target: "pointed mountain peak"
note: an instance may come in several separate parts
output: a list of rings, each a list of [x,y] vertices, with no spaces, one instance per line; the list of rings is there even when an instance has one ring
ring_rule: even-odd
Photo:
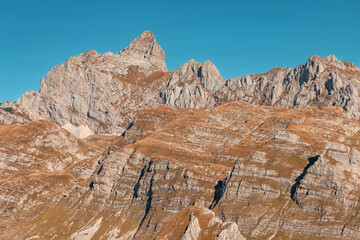
[[[326,60],[330,62],[336,63],[341,62],[334,54],[332,54],[328,56],[323,59]]]
[[[343,70],[347,69],[347,68],[344,63],[339,60],[335,55],[332,54],[328,56],[323,59],[328,63],[329,63],[334,66],[340,69],[344,69]]]
[[[310,67],[315,67],[319,65],[325,65],[324,59],[321,57],[317,55],[311,55],[308,59],[305,65],[307,68]]]
[[[200,71],[199,75],[203,77],[208,78],[210,75],[211,77],[209,78],[217,79],[221,79],[220,73],[214,63],[209,60],[208,60],[203,63],[201,68]]]
[[[135,58],[140,60],[144,60],[161,67],[162,70],[167,71],[166,65],[165,62],[165,53],[159,44],[158,44],[154,35],[152,32],[146,30],[137,38],[132,41],[129,46],[119,53],[120,55],[125,54],[127,54]]]
[[[308,59],[305,65],[304,64],[305,68],[318,69],[317,71],[323,72],[325,68],[325,66],[324,59],[319,56],[315,55],[311,55]],[[303,66],[301,65],[297,66],[299,67]]]
[[[218,70],[214,63],[209,60],[207,60],[202,64],[203,68],[204,68],[204,67],[218,71]]]
[[[322,59],[320,56],[316,55],[311,55],[308,60],[309,61],[323,60]]]
[[[142,39],[146,38],[150,38],[154,40],[155,41],[156,41],[155,37],[153,33],[147,30],[145,30],[140,36],[139,38]]]

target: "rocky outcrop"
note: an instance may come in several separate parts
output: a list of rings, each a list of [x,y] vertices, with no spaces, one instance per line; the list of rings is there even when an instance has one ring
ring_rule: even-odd
[[[236,239],[241,240],[245,239],[241,234],[237,227],[236,223],[228,222],[224,222],[220,219],[215,216],[215,213],[210,210],[203,207],[197,206],[190,206],[178,212],[169,222],[166,226],[156,237],[156,239],[206,239],[225,240],[229,240]],[[190,214],[190,217],[187,216]]]
[[[85,187],[83,181],[91,176],[94,167],[96,163],[96,159],[104,149],[95,146],[78,139],[71,134],[55,124],[45,120],[39,120],[20,125],[4,125],[0,126],[0,216],[0,223],[2,227],[0,230],[0,238],[5,239],[22,239],[35,219],[45,212],[52,205],[67,197],[69,192],[73,189],[80,189]]]
[[[17,102],[19,110],[32,120],[43,118],[53,121],[60,126],[70,124],[76,127],[83,126],[89,128],[94,134],[122,134],[130,124],[139,110],[156,107],[164,104],[173,108],[182,109],[193,108],[198,109],[211,108],[228,102],[241,100],[258,105],[270,105],[293,109],[309,106],[320,108],[327,106],[333,106],[342,108],[353,116],[359,118],[359,97],[360,69],[351,63],[343,63],[333,55],[323,58],[316,56],[311,56],[305,65],[300,65],[293,69],[287,68],[275,68],[263,74],[254,74],[225,80],[212,62],[208,61],[201,63],[191,60],[173,72],[167,72],[164,52],[151,32],[145,31],[126,48],[117,54],[110,53],[100,54],[91,50],[76,57],[72,57],[64,63],[54,67],[41,82],[39,92],[27,91]],[[10,120],[2,114],[0,121],[8,123],[22,121],[14,119]]]
[[[207,60],[204,64],[199,63],[194,60],[190,60],[173,73],[169,80],[162,86],[163,89],[160,95],[162,98],[164,104],[174,108],[210,108],[217,105],[218,99],[213,93],[225,87],[225,80],[221,77],[219,72],[213,63]]]
[[[164,103],[175,108],[210,108],[231,101],[241,100],[258,105],[270,105],[291,108],[295,108],[310,106],[320,108],[326,106],[335,106],[340,107],[357,118],[360,116],[358,106],[359,105],[358,88],[360,77],[360,68],[350,63],[343,63],[333,55],[331,55],[323,59],[317,56],[311,56],[305,65],[300,65],[294,69],[286,68],[276,68],[264,74],[259,74],[247,75],[236,78],[231,78],[226,81],[222,78],[214,65],[208,61],[202,64],[192,60],[182,66],[172,75],[167,83],[163,85],[163,89],[161,95]]]
[[[295,68],[276,68],[264,74],[247,75],[237,78],[223,79],[213,63],[207,61],[202,64],[192,60],[173,72],[167,72],[163,52],[152,34],[146,31],[127,48],[117,54],[88,51],[57,66],[42,80],[39,92],[28,91],[15,103],[5,102],[0,105],[0,198],[1,222],[0,237],[7,239],[55,239],[306,239],[355,239],[360,238],[359,196],[360,130],[358,104],[359,68],[350,63],[342,63],[333,54],[323,59],[312,55],[306,63]]]
[[[12,102],[4,101],[6,102],[0,103],[0,125],[22,124],[24,124],[30,121],[30,118],[25,114],[19,108],[16,103]]]
[[[198,239],[201,231],[198,218],[191,214],[190,217],[190,221],[186,229],[184,234],[181,238],[181,240],[194,240]]]
[[[140,37],[131,42],[129,46],[122,51],[117,54],[122,55],[129,55],[135,59],[144,60],[148,61],[153,64],[161,67],[163,71],[167,71],[165,60],[165,53],[161,47],[157,42],[155,38],[154,34],[149,31],[144,31],[140,36]]]
[[[168,107],[161,107],[144,110],[122,137],[109,148],[97,162],[97,166],[88,182],[88,189],[75,189],[58,204],[44,214],[39,222],[33,222],[38,227],[28,236],[60,236],[64,229],[70,229],[63,237],[79,236],[85,232],[104,238],[130,236],[136,239],[174,239],[189,238],[208,239],[257,238],[276,239],[301,238],[352,239],[360,237],[358,212],[359,190],[356,183],[358,179],[359,125],[358,121],[348,116],[345,111],[334,108],[319,110],[312,108],[302,108],[295,110],[272,107],[259,107],[243,102],[234,102],[206,110],[175,110]],[[61,217],[50,213],[60,211]]]
[[[68,124],[87,127],[94,133],[102,133],[121,134],[127,127],[140,109],[158,106],[161,102],[157,90],[160,84],[168,78],[164,61],[164,54],[161,48],[157,43],[152,33],[146,31],[138,38],[133,41],[128,48],[118,54],[109,53],[101,54],[91,50],[76,57],[72,57],[64,63],[54,67],[41,82],[39,92],[28,91],[17,102],[21,110],[33,119],[46,118],[62,126]]]
[[[259,105],[270,105],[291,108],[295,108],[310,106],[320,108],[326,106],[333,106],[340,107],[357,118],[360,118],[358,106],[359,105],[358,88],[360,77],[360,69],[351,63],[343,63],[333,55],[331,55],[323,59],[317,56],[311,56],[305,65],[300,65],[294,69],[286,68],[276,68],[264,74],[259,74],[247,75],[236,78],[231,78],[226,81],[220,77],[219,73],[214,65],[207,60],[203,65],[192,60],[182,66],[174,73],[166,84],[161,94],[164,103],[175,108],[210,108],[227,102],[240,100]]]

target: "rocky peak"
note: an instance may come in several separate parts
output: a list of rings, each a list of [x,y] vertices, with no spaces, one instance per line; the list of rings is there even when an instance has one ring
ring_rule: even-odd
[[[203,63],[203,64],[199,70],[199,76],[204,86],[207,90],[218,90],[222,88],[225,84],[226,80],[221,77],[219,72],[215,65],[210,61],[208,60]]]
[[[324,59],[316,55],[311,55],[308,60],[304,66],[305,68],[306,69],[313,73],[316,72],[318,73],[319,71],[320,73],[323,72],[325,70],[325,66]]]
[[[180,67],[178,70],[177,69],[173,75],[172,75],[167,84],[167,87],[170,87],[175,85],[179,83],[184,83],[189,82],[197,78],[198,76],[198,71],[201,65],[202,64],[198,62],[193,59],[191,59]]]
[[[164,71],[168,71],[167,70],[165,62],[165,53],[161,47],[157,42],[155,38],[154,34],[149,31],[144,31],[140,36],[131,42],[129,46],[122,51],[119,52],[120,55],[125,55],[123,54],[129,55],[136,59],[149,61],[151,63],[160,66]]]
[[[164,103],[171,107],[178,108],[210,108],[216,106],[218,99],[212,93],[225,87],[226,80],[221,77],[219,72],[215,65],[211,62],[207,61],[202,64],[192,59],[176,70],[173,74],[167,82],[167,83],[163,85],[163,89],[160,95]]]
[[[91,50],[78,56],[72,57],[64,63],[54,67],[41,82],[40,92],[27,92],[18,100],[19,108],[32,120],[40,118],[48,119],[62,126],[69,123],[75,126],[86,126],[95,133],[121,134],[126,128],[139,110],[164,104],[174,108],[211,108],[228,102],[240,100],[259,105],[272,105],[286,108],[336,106],[341,107],[357,118],[360,118],[358,90],[360,75],[360,69],[351,63],[343,63],[333,55],[324,58],[314,55],[309,58],[307,62],[293,69],[287,68],[275,68],[267,73],[247,75],[226,80],[222,78],[219,71],[211,61],[199,62],[192,59],[173,72],[166,72],[165,53],[157,42],[153,33],[145,31],[126,48],[117,54],[110,53],[100,54],[95,51]],[[3,113],[4,122],[9,122],[8,118],[13,115]]]
[[[207,60],[202,64],[198,62],[193,59],[191,59],[180,67],[171,77],[168,82],[167,87],[170,87],[177,84],[182,83],[189,83],[195,80],[200,81],[204,87],[208,90],[218,90],[222,88],[225,84],[226,80],[221,77],[219,72],[215,65],[211,61]]]
[[[356,70],[356,71],[360,70],[358,67],[357,67],[352,63],[343,62],[338,59],[334,54],[330,54],[332,55],[327,56],[324,58],[314,55],[310,56],[310,57],[305,66],[305,68],[316,68],[313,70],[317,70],[319,72],[323,72],[326,68],[330,68],[334,69],[334,67],[338,69],[345,70]]]
[[[332,65],[340,69],[346,70],[346,66],[334,55],[332,54],[324,58],[324,59],[327,63]]]

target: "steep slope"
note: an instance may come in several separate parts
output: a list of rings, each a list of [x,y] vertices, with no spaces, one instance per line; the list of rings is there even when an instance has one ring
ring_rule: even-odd
[[[14,125],[8,125],[0,126],[0,192],[1,226],[0,233],[1,239],[13,239],[14,233],[19,240],[32,225],[33,219],[40,215],[53,204],[57,202],[62,198],[66,198],[69,191],[73,188],[79,188],[84,187],[84,182],[92,173],[96,159],[104,149],[89,144],[77,139],[69,133],[56,125],[46,120],[37,120],[20,126]]]
[[[0,238],[9,239],[238,239],[351,239],[360,238],[359,222],[359,174],[360,148],[359,99],[360,69],[351,63],[343,63],[333,55],[323,58],[312,55],[306,63],[295,68],[276,68],[266,73],[227,79],[222,78],[216,66],[208,60],[202,64],[191,60],[173,72],[167,72],[164,52],[151,32],[145,31],[126,48],[116,54],[110,53],[100,54],[91,50],[54,67],[42,81],[39,92],[28,91],[15,103],[5,102],[0,105],[0,198],[1,220]]]
[[[219,72],[213,63],[207,60],[204,64],[199,63],[192,59],[176,70],[167,82],[162,85],[162,91],[160,96],[162,97],[164,103],[169,106],[175,108],[210,108],[217,105],[218,100],[214,94],[217,91],[224,88],[226,81],[221,77]]]
[[[258,105],[270,105],[295,109],[299,107],[311,106],[319,108],[326,106],[332,106],[341,107],[359,120],[359,99],[360,69],[351,63],[343,63],[333,55],[328,56],[323,59],[317,56],[311,56],[305,65],[300,65],[294,69],[286,68],[275,68],[266,73],[247,75],[226,80],[222,78],[216,66],[208,60],[202,64],[191,60],[173,72],[167,72],[164,52],[151,32],[145,31],[126,48],[117,54],[110,53],[100,54],[91,50],[76,57],[72,57],[64,63],[53,68],[42,81],[39,92],[28,91],[15,103],[3,103],[0,107],[0,123],[25,123],[28,119],[35,120],[44,118],[54,122],[61,126],[67,125],[69,130],[75,127],[88,128],[90,133],[101,134],[122,134],[130,124],[138,111],[147,108],[156,107],[164,104],[174,108],[195,108],[199,109],[210,108],[232,101],[244,101]],[[16,115],[5,114],[1,108],[10,108],[24,115],[24,119]]]
[[[333,55],[323,58],[316,56],[311,56],[305,65],[300,65],[294,69],[286,68],[276,68],[264,74],[257,74],[247,75],[236,78],[231,78],[226,81],[221,77],[217,69],[211,62],[207,61],[203,65],[193,60],[186,63],[176,71],[172,75],[167,83],[163,85],[163,89],[161,95],[164,103],[175,108],[210,108],[228,102],[241,100],[258,105],[268,105],[292,108],[311,106],[319,108],[326,106],[332,106],[341,107],[359,120],[359,98],[360,68],[351,63],[343,63]]]
[[[148,31],[144,31],[140,36],[141,37],[137,38],[132,42],[131,42],[129,46],[119,53],[121,55],[129,55],[134,58],[140,60],[144,60],[148,61],[153,64],[162,68],[163,71],[167,71],[166,65],[165,62],[165,53],[161,47],[156,41],[154,34]]]
[[[319,110],[312,108],[301,108],[297,110],[269,107],[258,107],[242,102],[234,102],[208,110],[175,110],[163,107],[145,110],[139,113],[132,126],[118,142],[114,144],[99,162],[87,189],[77,189],[34,222],[36,227],[28,236],[55,237],[59,239],[114,239],[122,236],[126,239],[165,239],[170,236],[174,239],[206,239],[210,238],[229,239],[224,236],[242,236],[248,239],[270,239],[275,238],[290,239],[319,239],[352,239],[360,237],[359,222],[359,158],[360,126],[358,121],[348,116],[345,111],[334,108]],[[179,223],[178,229],[171,227],[174,222]],[[123,141],[134,142],[125,147]]]
[[[152,33],[145,31],[124,50],[116,54],[110,53],[100,54],[91,50],[76,57],[72,57],[64,63],[53,68],[41,82],[40,91],[36,92],[29,91],[17,100],[18,107],[32,119],[46,118],[62,126],[66,124],[89,127],[95,133],[106,133],[121,134],[126,128],[140,109],[157,106],[161,103],[157,91],[160,84],[168,78],[164,57],[164,53]]]

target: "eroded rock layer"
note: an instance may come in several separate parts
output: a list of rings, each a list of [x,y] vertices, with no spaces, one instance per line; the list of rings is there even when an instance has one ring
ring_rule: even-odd
[[[343,63],[333,55],[323,58],[312,55],[306,63],[295,68],[276,68],[266,73],[227,79],[222,78],[216,66],[210,61],[202,63],[191,60],[173,72],[167,72],[164,52],[151,32],[146,31],[117,54],[110,53],[100,54],[91,50],[54,67],[42,81],[39,92],[28,91],[15,102],[0,103],[0,239],[262,239],[360,239],[359,219],[360,173],[360,140],[359,103],[360,69],[351,63]]]
[[[358,209],[359,197],[359,122],[342,111],[331,107],[320,110],[313,108],[302,108],[295,110],[271,107],[258,107],[242,102],[234,102],[208,110],[176,110],[166,107],[150,109],[139,112],[132,127],[119,139],[115,142],[97,162],[97,167],[88,183],[88,188],[75,189],[34,223],[36,227],[27,236],[55,237],[61,239],[121,239],[233,239],[233,235],[240,239],[298,239],[302,238],[351,239],[360,237]],[[180,224],[176,229],[172,224]]]
[[[39,92],[28,91],[15,103],[3,103],[0,107],[0,124],[19,123],[45,118],[56,123],[61,126],[68,125],[87,127],[94,134],[122,134],[132,121],[138,111],[143,109],[165,105],[175,108],[195,108],[199,109],[210,108],[232,101],[245,101],[253,104],[278,106],[292,109],[309,106],[320,108],[327,106],[333,106],[342,108],[357,119],[360,117],[359,104],[360,68],[351,63],[343,63],[333,55],[323,58],[316,56],[311,56],[305,65],[300,65],[293,69],[287,68],[275,68],[266,73],[247,75],[241,77],[226,79],[222,78],[217,68],[212,62],[208,61],[201,63],[191,60],[173,72],[167,72],[164,52],[151,32],[145,31],[126,48],[117,54],[110,53],[100,54],[92,50],[75,57],[71,57],[68,61],[53,68],[42,81]],[[2,111],[10,106],[25,115],[25,119],[16,115],[12,116]]]

